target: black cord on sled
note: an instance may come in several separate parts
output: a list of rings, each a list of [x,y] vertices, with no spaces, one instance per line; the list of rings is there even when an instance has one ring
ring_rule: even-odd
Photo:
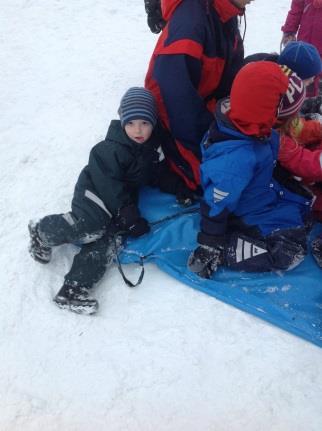
[[[143,279],[145,271],[144,266],[144,260],[150,255],[144,256],[139,256],[139,264],[142,269],[138,279],[136,283],[133,283],[125,276],[121,262],[119,258],[118,248],[117,241],[117,236],[123,232],[117,232],[113,237],[113,242],[115,250],[116,259],[117,267],[121,275],[123,280],[127,286],[132,288],[140,285]],[[199,206],[194,207],[186,209],[173,214],[162,218],[156,221],[149,223],[150,227],[155,226],[186,214],[191,214],[195,213],[199,211]]]

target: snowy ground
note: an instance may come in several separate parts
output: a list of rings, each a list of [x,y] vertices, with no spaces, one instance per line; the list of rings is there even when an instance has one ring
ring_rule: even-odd
[[[177,282],[149,264],[143,285],[133,291],[124,285],[116,269],[112,269],[97,289],[101,310],[96,317],[86,317],[59,310],[50,302],[71,262],[74,250],[69,246],[55,254],[51,265],[44,267],[33,262],[27,253],[27,223],[29,219],[55,212],[68,210],[74,184],[80,169],[87,161],[89,149],[105,135],[109,120],[114,117],[120,96],[131,85],[142,85],[149,57],[156,39],[146,27],[143,0],[50,0],[2,0],[0,19],[0,108],[1,182],[0,213],[1,263],[0,340],[0,431],[153,431],[241,431],[322,431],[322,350],[277,328]],[[257,0],[248,8],[246,41],[247,52],[279,49],[280,27],[290,4],[289,0],[274,1]],[[137,275],[137,269],[131,266],[126,272],[134,279]]]

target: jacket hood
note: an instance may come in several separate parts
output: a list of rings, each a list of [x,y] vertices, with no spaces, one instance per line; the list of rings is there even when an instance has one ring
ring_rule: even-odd
[[[205,161],[209,158],[213,158],[214,154],[219,155],[226,154],[231,151],[235,151],[237,147],[243,147],[254,143],[261,144],[271,143],[271,135],[263,137],[248,136],[236,128],[227,115],[230,108],[230,98],[226,98],[218,101],[216,106],[215,119],[212,123],[207,133],[204,137],[201,147],[203,161]],[[272,133],[276,133],[274,130]]]
[[[233,17],[243,13],[242,11],[231,3],[230,0],[210,0],[209,3],[213,2],[212,3],[214,8],[215,8],[223,22],[227,21]],[[176,9],[184,0],[161,0],[161,6],[163,18],[167,21],[171,18],[173,14]],[[206,5],[207,0],[199,0]]]
[[[258,61],[260,62],[249,63],[240,70],[236,76],[232,86],[230,98],[230,110],[227,115],[236,128],[247,135],[261,137],[270,135],[272,127],[276,121],[278,108],[282,97],[287,91],[289,80],[287,76],[279,65],[268,61]]]
[[[110,124],[107,132],[106,139],[108,138],[109,141],[113,141],[119,143],[131,145],[131,141],[126,134],[123,128],[122,129],[121,121],[119,120],[112,120]]]

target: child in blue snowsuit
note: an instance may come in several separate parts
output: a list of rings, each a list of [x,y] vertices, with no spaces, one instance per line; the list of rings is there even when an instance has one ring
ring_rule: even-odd
[[[273,172],[277,159],[279,144],[279,136],[272,128],[276,120],[279,105],[283,96],[288,92],[297,108],[302,102],[305,94],[304,85],[296,88],[292,87],[290,77],[293,72],[270,61],[261,61],[244,66],[237,75],[234,81],[230,98],[218,103],[214,121],[202,142],[201,180],[204,193],[204,198],[201,207],[201,223],[198,238],[199,245],[189,258],[188,265],[191,271],[205,278],[210,278],[220,264],[233,269],[258,272],[291,269],[302,261],[306,253],[306,230],[304,224],[305,217],[310,208],[311,201],[310,197],[293,193],[273,179]]]

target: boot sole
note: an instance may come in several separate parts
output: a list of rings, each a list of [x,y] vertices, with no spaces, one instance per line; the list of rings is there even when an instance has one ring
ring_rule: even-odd
[[[91,305],[86,305],[76,304],[71,301],[66,300],[64,301],[55,299],[54,297],[53,301],[59,308],[71,311],[78,314],[85,315],[92,315],[96,313],[97,313],[99,306],[98,308],[98,303]]]

